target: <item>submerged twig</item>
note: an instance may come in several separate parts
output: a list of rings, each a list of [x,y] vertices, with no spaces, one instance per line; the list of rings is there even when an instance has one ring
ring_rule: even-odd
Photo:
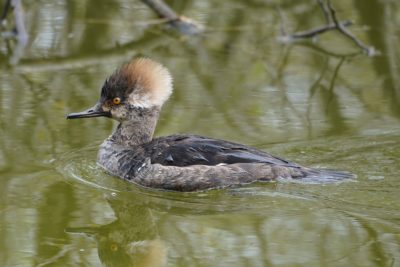
[[[184,34],[191,35],[195,35],[203,32],[203,28],[192,20],[183,16],[179,16],[176,12],[165,3],[161,0],[140,0],[144,3],[149,7],[155,12],[156,12],[159,17],[165,19],[168,24],[175,28],[180,32]]]

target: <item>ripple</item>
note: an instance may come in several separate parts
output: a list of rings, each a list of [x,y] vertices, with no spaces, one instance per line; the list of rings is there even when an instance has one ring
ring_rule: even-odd
[[[62,154],[59,160],[55,162],[57,171],[63,175],[68,180],[72,180],[89,186],[94,188],[103,189],[101,190],[116,192],[129,191],[129,187],[127,187],[126,182],[107,174],[101,167],[97,165],[95,155],[97,155],[98,146],[90,146],[75,150]]]

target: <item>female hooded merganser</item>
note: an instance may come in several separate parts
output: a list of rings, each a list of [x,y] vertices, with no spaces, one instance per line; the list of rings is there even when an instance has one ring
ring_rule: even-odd
[[[68,114],[67,119],[99,117],[103,116],[119,120],[119,125],[111,136],[104,141],[100,147],[97,160],[98,164],[111,174],[143,186],[160,189],[179,191],[192,191],[246,184],[258,181],[268,181],[280,178],[290,178],[294,179],[312,177],[337,180],[350,177],[349,173],[315,169],[304,167],[253,148],[231,142],[193,135],[174,135],[152,139],[153,135],[162,106],[172,93],[172,78],[168,70],[160,64],[149,59],[139,58],[125,64],[115,71],[105,82],[101,90],[100,99],[94,107],[82,112]]]

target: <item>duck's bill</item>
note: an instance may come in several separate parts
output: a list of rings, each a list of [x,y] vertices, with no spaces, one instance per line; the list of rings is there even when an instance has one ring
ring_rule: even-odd
[[[67,119],[76,119],[83,118],[102,117],[111,117],[111,113],[102,109],[100,105],[95,105],[95,106],[84,111],[75,113],[71,113],[66,116]]]

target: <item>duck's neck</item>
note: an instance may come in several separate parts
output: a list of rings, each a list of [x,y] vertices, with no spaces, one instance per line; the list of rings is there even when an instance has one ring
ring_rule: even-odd
[[[135,112],[131,119],[121,122],[113,133],[108,140],[113,142],[124,147],[134,147],[138,145],[146,143],[151,141],[156,127],[157,121],[159,116],[160,108],[155,107],[150,109],[142,109]]]

